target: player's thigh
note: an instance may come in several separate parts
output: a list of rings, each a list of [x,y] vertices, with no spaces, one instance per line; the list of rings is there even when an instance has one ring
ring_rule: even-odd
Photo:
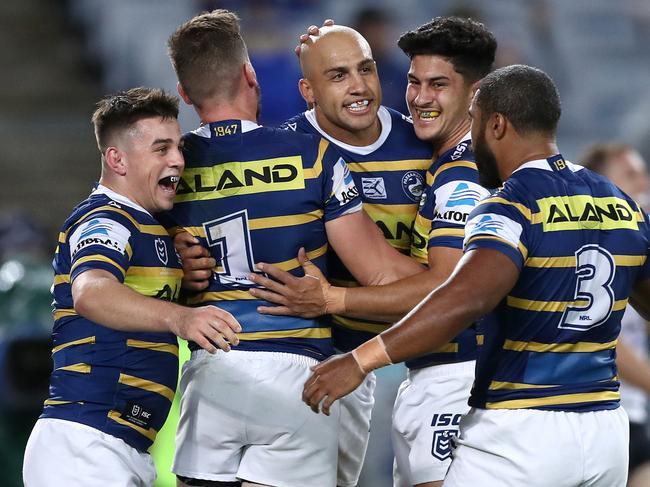
[[[374,373],[370,373],[356,390],[339,400],[341,410],[339,431],[338,450],[337,485],[341,487],[353,487],[358,483],[368,445],[372,411],[374,404],[374,392],[376,385],[376,377]]]
[[[237,482],[236,475],[241,458],[241,451],[244,445],[246,424],[245,409],[251,398],[251,389],[254,385],[255,373],[250,365],[244,352],[233,351],[226,353],[220,351],[213,355],[201,350],[192,353],[192,358],[183,365],[179,391],[181,395],[179,420],[176,437],[176,451],[172,471],[177,475],[191,479],[199,479],[223,482]]]
[[[247,422],[246,430],[249,443],[243,454],[237,475],[241,480],[263,485],[280,485],[288,487],[330,487],[335,486],[339,423],[339,402],[333,405],[330,416],[315,414],[302,402],[301,397],[304,383],[312,373],[310,367],[316,362],[303,356],[287,354],[272,354],[257,375],[250,408],[246,413]]]
[[[597,411],[580,414],[580,429],[585,451],[584,460],[585,481],[582,485],[586,487],[625,487],[627,482],[629,454],[628,450],[629,440],[629,421],[622,407],[612,410]]]
[[[132,487],[151,487],[156,477],[154,465],[149,455],[138,451],[119,439],[82,424],[56,419],[39,419],[36,424],[27,444],[23,468],[24,486],[29,487],[103,487],[116,485]]]
[[[451,462],[453,439],[458,435],[459,425],[462,417],[470,409],[467,404],[474,377],[474,361],[430,367],[409,373],[409,379],[401,388],[395,403],[392,426],[394,443],[406,445],[395,450],[396,457],[394,478],[400,479],[401,485],[406,485],[406,478],[411,486],[443,480]]]

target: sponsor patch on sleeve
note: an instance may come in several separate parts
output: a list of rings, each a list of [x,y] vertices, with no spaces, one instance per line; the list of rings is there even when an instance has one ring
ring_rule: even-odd
[[[101,246],[122,253],[125,251],[131,234],[128,229],[116,221],[106,218],[94,218],[89,221],[82,224],[74,231],[69,240],[69,244],[72,260],[78,252],[90,246]]]
[[[485,188],[475,183],[467,181],[452,181],[441,186],[434,191],[435,197],[435,206],[433,220],[449,222],[447,223],[465,224],[470,213],[481,199],[490,194]]]
[[[469,240],[480,235],[493,236],[504,241],[513,247],[518,249],[523,228],[519,223],[503,215],[491,213],[477,214],[467,222],[465,229],[465,237],[464,246],[466,246]]]
[[[332,190],[333,194],[339,202],[339,206],[342,206],[348,203],[353,199],[358,196],[358,190],[351,175],[349,168],[345,161],[340,157],[334,166],[334,169],[332,179],[333,183]]]

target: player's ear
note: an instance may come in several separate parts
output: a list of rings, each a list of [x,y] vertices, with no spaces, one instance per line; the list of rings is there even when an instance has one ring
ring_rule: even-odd
[[[250,62],[246,62],[243,69],[244,77],[247,83],[250,87],[258,86],[258,82],[256,76],[255,70]]]
[[[312,88],[310,84],[306,79],[303,78],[299,80],[299,85],[298,87],[301,95],[310,107],[311,106],[315,105],[315,99]]]
[[[105,165],[110,172],[114,173],[120,176],[126,175],[127,169],[126,158],[126,154],[118,148],[114,146],[110,146],[103,152],[102,159]]]
[[[180,82],[177,82],[177,91],[179,95],[187,105],[193,105],[193,104],[189,98],[183,87]]]
[[[507,129],[508,121],[504,115],[500,113],[496,112],[491,115],[489,124],[487,125],[492,129],[493,137],[498,140],[502,139],[505,135]]]

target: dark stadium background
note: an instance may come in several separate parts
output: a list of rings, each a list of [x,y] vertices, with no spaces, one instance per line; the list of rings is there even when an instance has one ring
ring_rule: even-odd
[[[383,82],[385,104],[402,110],[407,61],[394,44],[400,32],[414,27],[437,15],[456,14],[480,19],[496,34],[499,43],[498,64],[527,63],[544,69],[558,82],[564,111],[560,128],[560,148],[567,159],[574,160],[589,143],[613,139],[631,143],[650,161],[650,2],[646,0],[483,0],[377,0],[370,2],[299,0],[182,1],[172,0],[22,0],[18,2],[0,2],[0,132],[3,185],[0,210],[0,482],[5,487],[21,486],[20,473],[24,444],[47,391],[47,379],[51,365],[49,354],[51,262],[58,228],[75,203],[85,197],[99,176],[99,159],[89,121],[95,101],[105,93],[138,85],[159,86],[175,93],[175,78],[165,53],[165,40],[176,26],[199,11],[217,7],[237,10],[262,89],[262,123],[276,124],[305,108],[296,88],[300,73],[292,48],[308,24],[319,24],[326,16],[361,30],[371,42]],[[389,436],[390,414],[395,391],[404,371],[396,366],[381,371],[369,451],[360,486],[389,487],[392,463]],[[198,121],[188,106],[181,113],[182,130],[194,129]],[[164,458],[158,461],[161,473],[157,486],[174,485],[172,477],[164,474]]]

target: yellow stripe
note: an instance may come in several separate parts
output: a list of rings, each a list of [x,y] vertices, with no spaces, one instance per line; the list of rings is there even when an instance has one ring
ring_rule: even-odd
[[[460,346],[456,343],[449,343],[435,350],[434,351],[433,353],[457,353]]]
[[[66,283],[70,283],[70,278],[69,274],[60,274],[54,276],[53,284],[56,286],[57,285]]]
[[[357,173],[373,172],[378,171],[396,171],[419,170],[426,170],[430,167],[432,162],[431,159],[423,159],[418,160],[406,160],[384,161],[362,162],[347,163],[351,171]]]
[[[63,241],[60,235],[60,242],[65,242],[67,235],[71,228],[79,222],[84,219],[88,216],[98,212],[108,211],[120,214],[125,217],[132,222],[135,227],[139,229],[140,225],[129,213],[121,209],[109,205],[105,205],[94,209],[88,212],[83,215],[70,227],[63,233]]]
[[[66,232],[59,232],[58,237],[58,243],[65,243],[66,241]],[[58,249],[58,246],[57,247]]]
[[[53,316],[55,321],[64,317],[74,316],[78,316],[77,312],[73,309],[55,309],[53,312]]]
[[[489,390],[507,390],[530,389],[535,389],[546,388],[559,387],[556,385],[542,385],[521,383],[517,383],[496,381],[492,381],[489,386]]]
[[[154,267],[134,266],[130,266],[127,273],[128,277],[156,277],[171,276],[179,279],[183,277],[183,273],[182,269],[162,267]]]
[[[144,428],[122,419],[120,413],[111,409],[107,416],[114,421],[122,425],[132,428],[152,441],[154,441],[157,434],[157,430],[150,428],[145,430]]]
[[[286,330],[261,332],[241,333],[236,335],[242,340],[257,340],[285,338],[302,338],[325,339],[331,337],[331,328],[304,328],[306,329]]]
[[[577,394],[571,394],[552,396],[537,398],[513,400],[486,403],[486,409],[516,409],[555,405],[572,404],[587,402],[619,400],[620,396],[619,392],[609,391],[598,392]]]
[[[575,256],[563,256],[561,257],[531,257],[525,261],[525,266],[539,268],[566,268],[575,267],[577,263]],[[613,257],[617,266],[628,266],[632,267],[637,266],[642,266],[645,262],[647,258],[646,256],[631,255],[614,255]]]
[[[152,381],[125,374],[120,374],[118,382],[129,386],[145,390],[159,394],[171,401],[173,401],[175,394],[173,390],[166,386]]]
[[[480,346],[482,346],[484,343],[484,335],[482,334],[477,334],[476,337],[476,344]]]
[[[303,214],[288,215],[284,216],[250,219],[249,222],[249,228],[253,230],[300,225],[309,223],[316,221],[321,220],[324,214],[322,210],[315,210],[315,211]]]
[[[493,203],[497,203],[512,206],[518,209],[523,216],[532,223],[532,213],[530,209],[524,205],[519,203],[513,202],[500,197],[489,197],[483,200],[482,200],[477,203],[477,207],[481,205]]]
[[[70,401],[58,400],[48,399],[44,401],[44,406],[53,406],[60,405],[77,403],[78,404],[85,404],[82,402],[78,402]]]
[[[464,228],[440,228],[429,232],[429,237],[430,239],[435,237],[444,236],[464,237]]]
[[[304,169],[304,179],[311,179],[318,178],[322,171],[322,160],[327,149],[330,143],[325,139],[321,138],[319,145],[317,158],[315,162],[313,167],[309,169]]]
[[[388,204],[375,204],[363,202],[363,207],[370,216],[375,215],[381,214],[402,215],[413,215],[417,209],[418,205],[417,203],[409,204],[392,205]]]
[[[126,273],[125,269],[123,268],[111,259],[103,255],[95,254],[96,255],[91,255],[79,258],[74,263],[71,267],[70,272],[72,273],[73,270],[80,265],[86,262],[94,262],[99,261],[108,263],[112,265],[117,268],[122,273],[123,277]]]
[[[283,270],[289,271],[297,268],[301,266],[296,258],[281,262],[274,263],[275,266]],[[307,257],[312,260],[323,255],[327,252],[328,247],[327,243],[321,247],[312,251],[307,252]]]
[[[91,371],[91,367],[89,364],[81,363],[76,363],[78,364],[74,364],[57,368],[55,371],[67,371],[83,373],[90,373]]]
[[[127,242],[127,244],[125,248],[125,253],[126,253],[129,260],[130,261],[133,255],[133,251],[130,243]]]
[[[371,333],[378,334],[384,331],[391,326],[391,323],[370,323],[359,321],[352,319],[346,318],[335,314],[334,318],[334,322],[346,328],[358,331],[362,331]]]
[[[617,340],[604,343],[587,342],[567,343],[546,343],[532,342],[505,340],[503,347],[504,350],[542,352],[564,353],[583,352],[595,352],[612,349],[616,348]]]
[[[247,291],[239,291],[214,292],[205,292],[187,299],[188,304],[197,304],[212,301],[246,300],[252,300],[259,299],[254,297]]]
[[[140,224],[139,227],[140,232],[146,234],[162,236],[169,236],[168,232],[165,228],[160,225],[150,225]]]
[[[150,342],[131,339],[127,339],[126,345],[130,347],[146,349],[157,351],[170,353],[176,356],[180,355],[179,354],[179,350],[177,345],[166,343]]]
[[[507,298],[507,304],[512,307],[530,311],[557,312],[563,312],[568,306],[575,307],[585,307],[589,304],[586,300],[566,301],[537,301],[509,296]],[[612,310],[615,311],[619,311],[625,309],[628,299],[615,301]]]
[[[465,246],[467,246],[472,242],[476,240],[494,240],[499,242],[504,243],[517,250],[522,254],[524,261],[527,259],[528,253],[527,248],[520,242],[516,247],[510,242],[506,240],[499,237],[479,234],[475,236],[468,239]]]
[[[466,167],[477,170],[477,166],[474,162],[464,161],[454,161],[456,162],[451,162],[441,165],[434,173],[431,181],[434,182],[438,175],[446,170],[456,167]]]
[[[79,339],[58,345],[52,349],[52,353],[55,353],[63,349],[73,346],[81,345],[86,344],[94,344],[96,339],[95,335],[85,338]]]

